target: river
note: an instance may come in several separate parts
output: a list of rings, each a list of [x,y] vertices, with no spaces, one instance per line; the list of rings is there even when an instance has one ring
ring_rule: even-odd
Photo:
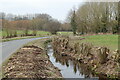
[[[54,66],[61,70],[60,72],[64,78],[85,78],[85,80],[88,80],[86,79],[91,80],[98,80],[100,79],[97,77],[95,77],[97,76],[92,73],[91,72],[85,65],[80,63],[80,62],[75,60],[70,57],[66,56],[62,56],[56,53],[55,54],[51,46],[52,45],[48,45],[48,49],[47,52],[51,62],[52,62]]]

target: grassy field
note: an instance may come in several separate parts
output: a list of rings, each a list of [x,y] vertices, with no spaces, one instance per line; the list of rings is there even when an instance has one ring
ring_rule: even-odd
[[[37,31],[37,35],[41,35],[41,36],[46,35],[50,34],[49,35],[52,33],[45,31]],[[74,33],[70,32],[66,32],[60,31],[62,32],[57,32],[58,34],[59,36],[59,34],[64,35],[72,35]],[[0,36],[7,36],[7,33],[4,31],[0,31]],[[24,31],[20,30],[17,30],[17,34],[19,35],[24,34]],[[28,34],[32,34],[33,31],[29,30]]]
[[[80,40],[79,42],[84,43],[91,43],[96,46],[105,46],[111,49],[112,50],[118,49],[118,35],[93,35],[89,36],[80,36],[86,38],[84,40]],[[39,31],[38,30],[37,35],[42,36],[49,34],[51,33],[44,31]],[[57,35],[71,35],[74,33],[70,32],[66,32],[62,31],[57,33],[59,34]],[[5,37],[6,33],[7,32],[2,31],[4,32],[0,31],[0,36],[2,36],[2,32]],[[23,31],[17,31],[18,35],[23,34]],[[32,31],[29,31],[29,34],[32,34]],[[29,38],[28,36],[27,38]],[[16,38],[15,39],[16,41]]]
[[[8,38],[0,40],[0,43],[2,41],[3,42],[8,41],[21,39],[32,38],[40,37],[47,36],[51,36],[51,33],[46,31],[37,31],[37,36],[28,36],[20,37],[20,35],[24,34],[24,31],[20,30],[17,30],[17,33],[18,37],[10,38]],[[57,32],[58,36],[59,34],[62,35],[72,35],[74,33],[70,32],[64,32],[60,31],[62,32]],[[7,36],[7,33],[4,31],[0,31],[0,37],[5,36]],[[32,34],[34,32],[31,30],[29,30],[28,34]]]
[[[37,31],[37,36],[27,36],[21,37],[20,35],[24,34],[24,31],[18,30],[17,33],[18,37],[8,38],[0,40],[1,43],[1,41],[4,42],[13,40],[24,39],[31,38],[35,38],[40,37],[47,36],[51,35],[50,32],[44,31]],[[4,31],[0,31],[0,37],[5,36],[7,36],[7,33]],[[33,32],[34,31],[29,30],[28,34],[32,34]]]
[[[91,36],[86,36],[84,37],[85,39],[79,42],[83,42],[86,43],[87,42],[91,43],[96,46],[105,46],[111,49],[112,50],[118,49],[118,35],[95,35]]]
[[[37,31],[37,35],[43,35],[52,34],[50,32],[44,31]],[[66,32],[60,31],[62,32],[57,32],[58,34],[65,35],[72,35],[74,33],[72,32]],[[7,33],[4,31],[0,31],[0,36],[7,36]],[[17,30],[17,34],[19,35],[24,34],[24,31],[20,30]],[[29,30],[29,32],[27,33],[32,34],[33,31]]]
[[[68,32],[60,31],[62,32],[58,32],[58,34],[65,35],[72,35],[74,33],[72,32]]]
[[[37,31],[37,35],[43,35],[41,36],[51,34],[49,32],[45,31]],[[17,34],[18,36],[25,33],[23,32],[25,31],[20,30],[17,30]],[[0,31],[0,36],[7,36],[7,33],[4,31]],[[33,31],[31,30],[29,30],[28,34],[32,34]]]

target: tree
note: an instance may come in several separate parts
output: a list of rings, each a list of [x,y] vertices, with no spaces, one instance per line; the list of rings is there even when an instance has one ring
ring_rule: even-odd
[[[74,33],[76,32],[83,33],[97,33],[95,34],[100,33],[118,33],[118,17],[119,19],[118,14],[118,2],[105,2],[107,3],[99,2],[87,2],[85,3],[76,10],[76,11],[77,12],[73,11],[72,16],[70,15],[66,18],[69,19],[70,17],[71,21],[71,26]],[[70,13],[71,15],[71,12]]]
[[[118,17],[118,32],[120,35],[120,0],[118,3],[118,14],[119,12]],[[120,45],[119,46],[120,48]]]
[[[44,28],[48,31],[52,33],[50,34],[56,34],[59,29],[60,29],[61,25],[61,23],[59,21],[55,20],[50,20],[49,22],[45,24]]]
[[[74,36],[76,33],[77,28],[76,17],[75,10],[74,10],[71,20],[71,26]]]
[[[65,22],[66,23],[62,23],[60,29],[62,31],[71,31],[71,25],[69,23]]]

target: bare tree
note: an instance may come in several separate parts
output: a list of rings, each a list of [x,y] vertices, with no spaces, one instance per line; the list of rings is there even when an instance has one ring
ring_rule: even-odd
[[[52,33],[50,34],[56,34],[59,29],[60,29],[61,25],[61,23],[56,20],[50,20],[45,26],[46,30],[50,32]]]
[[[77,24],[77,32],[82,33],[106,33],[110,32],[108,33],[118,33],[118,3],[116,2],[86,2],[86,3],[79,7],[77,11],[76,12],[77,20],[76,18],[77,22],[76,20]],[[73,18],[71,15],[71,19]]]

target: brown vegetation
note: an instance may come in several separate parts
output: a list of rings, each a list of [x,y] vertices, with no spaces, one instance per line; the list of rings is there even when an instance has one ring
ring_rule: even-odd
[[[90,44],[86,44],[82,43],[83,44],[75,43],[75,44],[71,42],[70,44],[70,38],[63,37],[57,38],[59,37],[53,39],[53,45],[54,51],[64,56],[64,55],[67,56],[67,55],[70,56],[75,59],[85,64],[91,68],[94,72],[95,73],[99,74],[103,74],[107,76],[108,78],[108,76],[116,78],[117,76],[117,78],[120,77],[119,68],[120,64],[119,60],[120,62],[120,55],[119,50],[117,50],[113,52],[108,49],[109,48],[103,47],[94,47],[94,46]],[[69,45],[73,44],[72,45],[72,46]]]
[[[61,77],[61,75],[59,71],[56,67],[55,68],[51,62],[50,62],[48,57],[47,54],[44,49],[33,45],[29,46],[25,46],[22,48],[17,52],[10,58],[9,59],[6,65],[4,67],[3,65],[3,70],[4,78],[56,78]]]

